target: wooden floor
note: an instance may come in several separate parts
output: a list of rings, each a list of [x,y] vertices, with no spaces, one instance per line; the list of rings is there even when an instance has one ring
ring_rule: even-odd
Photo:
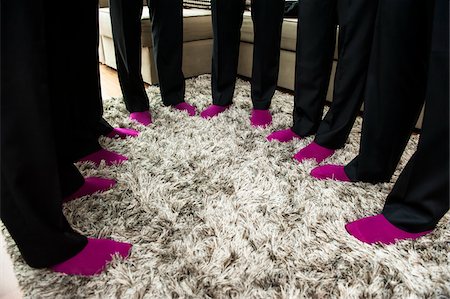
[[[122,95],[116,70],[113,69],[105,65],[101,64],[100,65],[100,73],[101,85],[102,97],[105,101],[106,100],[112,97],[118,97],[122,96]]]

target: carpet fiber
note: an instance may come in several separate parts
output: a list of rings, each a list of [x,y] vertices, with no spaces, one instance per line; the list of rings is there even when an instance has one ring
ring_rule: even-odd
[[[444,218],[434,233],[416,241],[405,241],[393,246],[365,245],[347,234],[343,225],[348,221],[380,212],[392,183],[374,185],[317,181],[308,175],[315,165],[310,161],[301,165],[292,160],[293,153],[310,142],[311,138],[286,144],[266,142],[265,136],[273,130],[287,127],[291,124],[292,96],[277,91],[272,106],[274,124],[268,129],[254,129],[249,125],[250,89],[248,82],[238,81],[235,105],[217,118],[206,121],[199,117],[189,118],[184,114],[162,106],[158,88],[148,88],[154,124],[147,128],[130,123],[121,99],[105,100],[105,117],[116,126],[133,127],[143,132],[137,139],[117,140],[101,139],[102,145],[127,156],[131,159],[121,166],[95,168],[93,164],[78,165],[85,176],[97,175],[118,180],[118,184],[113,190],[69,203],[65,207],[65,213],[73,227],[87,236],[111,238],[135,244],[127,261],[114,260],[103,274],[92,278],[72,277],[29,268],[20,257],[18,251],[5,231],[20,283],[28,298],[183,298],[206,297],[267,298],[330,297],[353,298],[447,298],[450,293],[449,216]],[[210,76],[202,76],[187,81],[186,100],[203,110],[210,102]],[[361,121],[359,117],[347,144],[326,162],[342,164],[350,161],[357,153]],[[416,148],[417,136],[412,138],[393,181]]]

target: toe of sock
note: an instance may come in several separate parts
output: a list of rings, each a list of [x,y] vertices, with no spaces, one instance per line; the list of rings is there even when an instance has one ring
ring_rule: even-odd
[[[118,242],[112,240],[102,239],[97,239],[89,238],[87,244],[83,250],[71,258],[50,268],[54,271],[70,275],[90,276],[99,274],[105,269],[108,263],[112,260],[114,255],[119,254],[123,259],[127,258],[130,252],[132,245],[128,243]]]

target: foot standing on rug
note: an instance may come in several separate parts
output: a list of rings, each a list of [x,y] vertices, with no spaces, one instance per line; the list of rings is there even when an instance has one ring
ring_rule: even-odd
[[[114,44],[119,79],[126,107],[130,114],[130,118],[146,126],[152,123],[151,114],[149,110],[149,100],[145,90],[144,83],[141,73],[141,17],[143,9],[143,0],[110,0],[110,7]],[[183,41],[183,13],[182,0],[149,0],[148,4],[152,26],[153,49],[163,104],[185,112],[192,116],[196,115],[196,108],[185,102],[185,81],[182,69]]]
[[[1,168],[1,203],[0,216],[2,221],[17,245],[23,258],[33,268],[50,268],[57,272],[68,274],[91,275],[101,272],[115,253],[124,257],[128,255],[131,245],[110,240],[87,238],[72,229],[62,212],[63,199],[73,199],[81,195],[100,190],[87,183],[71,162],[66,150],[73,148],[76,139],[72,138],[74,125],[69,117],[77,104],[76,99],[67,92],[59,92],[66,79],[60,72],[58,56],[53,56],[53,50],[62,46],[57,36],[78,36],[75,26],[63,26],[68,20],[79,18],[91,25],[90,31],[95,34],[95,21],[97,6],[94,1],[90,6],[83,2],[63,4],[65,14],[55,14],[53,5],[47,1],[29,0],[9,0],[2,3],[1,17],[3,26],[0,35],[2,47],[1,60]],[[83,52],[84,42],[71,43],[74,53]],[[82,56],[73,55],[74,64],[83,64]],[[110,182],[101,187],[108,188],[114,183],[109,180],[104,180]],[[72,64],[64,69],[71,73]],[[89,75],[89,68],[87,68],[84,74]]]
[[[277,86],[279,69],[281,34],[284,12],[284,0],[252,0],[251,9],[254,28],[254,39],[253,68],[251,82],[251,94],[253,105],[251,120],[251,125],[263,127],[272,124],[272,117],[269,110],[272,98]],[[227,109],[232,103],[237,75],[240,43],[240,34],[245,6],[244,0],[211,0],[212,11],[214,42],[213,47],[212,72],[212,90],[213,104],[201,113],[202,118],[214,117]]]
[[[346,225],[348,232],[363,242],[370,243],[380,242],[386,244],[390,244],[403,239],[415,239],[431,232],[449,209],[449,26],[449,0],[424,1],[417,5],[411,6],[415,1],[402,1],[402,5],[397,5],[400,1],[380,0],[381,4],[380,15],[380,31],[377,35],[376,44],[382,47],[385,40],[383,35],[389,33],[394,35],[405,34],[410,30],[410,26],[396,27],[390,27],[390,21],[394,21],[400,18],[407,18],[411,25],[419,21],[420,17],[429,20],[428,12],[434,7],[434,21],[428,24],[433,23],[433,34],[427,81],[416,83],[426,85],[426,102],[423,127],[416,153],[412,157],[397,181],[392,191],[387,197],[385,205],[381,214],[357,220]],[[383,53],[380,57],[381,61],[389,61],[388,53]],[[380,86],[384,83],[385,77],[382,72],[378,78]],[[394,48],[399,44],[388,44]],[[421,41],[427,44],[427,39]],[[389,66],[384,70],[389,72]]]
[[[428,63],[429,43],[431,32],[429,19],[426,14],[431,9],[423,4],[429,1],[414,1],[402,0],[394,1],[391,5],[395,11],[406,9],[409,13],[400,13],[397,17],[387,13],[379,14],[377,18],[373,49],[371,53],[369,70],[367,78],[362,128],[359,154],[348,165],[324,165],[315,169],[310,173],[315,177],[321,179],[333,179],[341,181],[363,182],[376,183],[389,181],[395,171],[422,109],[425,97]],[[384,11],[387,5],[384,1],[378,11]],[[412,18],[416,18],[414,22],[410,22]]]
[[[336,150],[344,146],[362,103],[373,36],[378,0],[362,0],[358,1],[340,0],[301,0],[299,4],[296,62],[296,79],[292,128],[274,132],[266,138],[270,141],[275,140],[282,142],[288,142],[295,138],[302,138],[315,134],[315,140],[293,157],[300,162],[307,159],[314,159],[318,164],[333,154]],[[322,119],[332,68],[336,42],[336,29],[339,24],[338,57],[336,75],[334,80],[333,101],[326,116]]]

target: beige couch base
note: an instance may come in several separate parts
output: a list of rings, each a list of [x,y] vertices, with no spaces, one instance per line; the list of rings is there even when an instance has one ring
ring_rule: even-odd
[[[188,78],[208,73],[210,73],[211,69],[212,40],[201,40],[197,41],[184,42],[183,46],[183,72],[185,77]],[[155,64],[153,61],[153,49],[145,47],[142,50],[142,68],[141,70],[144,82],[152,85],[158,83],[158,78]],[[103,61],[101,62],[112,68],[117,69],[113,41],[111,38],[105,36],[101,36],[101,43],[103,50]]]

